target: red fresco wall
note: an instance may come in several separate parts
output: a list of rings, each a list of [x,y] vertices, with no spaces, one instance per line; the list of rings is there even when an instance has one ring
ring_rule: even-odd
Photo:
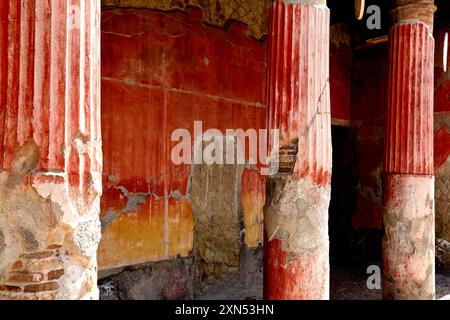
[[[99,264],[102,269],[164,259],[179,255],[186,256],[192,251],[194,224],[188,193],[190,166],[174,166],[169,157],[175,143],[170,141],[172,131],[183,127],[193,132],[194,121],[202,120],[204,129],[264,128],[266,123],[266,43],[249,38],[245,33],[246,26],[234,22],[228,30],[202,25],[201,11],[193,9],[187,14],[179,12],[169,13],[131,9],[123,10],[105,11],[102,16],[102,121],[104,164],[104,191],[101,216],[104,235],[99,250]],[[350,118],[350,91],[351,55],[348,38],[335,39],[331,52],[331,81],[333,122],[347,125]],[[246,169],[242,179],[242,201],[246,231],[246,246],[257,247],[262,241],[263,207],[265,203],[265,179],[255,170]]]
[[[352,81],[352,95],[351,118],[355,133],[355,147],[356,161],[353,169],[353,173],[357,180],[356,212],[353,218],[353,224],[358,227],[381,228],[382,224],[381,210],[382,204],[382,182],[384,146],[384,115],[386,94],[387,60],[387,45],[383,44],[375,48],[365,48],[355,51],[354,58]]]
[[[192,9],[188,14],[179,12],[168,13],[130,9],[104,12],[102,18],[102,121],[104,164],[104,193],[102,204],[103,239],[99,251],[99,261],[102,269],[189,255],[193,246],[194,222],[188,191],[190,166],[174,166],[169,156],[175,143],[169,140],[174,129],[185,128],[193,132],[194,121],[202,120],[204,129],[264,128],[266,121],[266,43],[249,38],[245,33],[246,26],[234,22],[228,30],[202,25],[201,11]],[[381,228],[382,173],[387,46],[382,44],[374,48],[351,51],[349,36],[343,25],[335,25],[331,29],[330,67],[331,99],[333,124],[351,126],[355,131],[356,162],[353,172],[358,181],[356,211],[353,221],[355,227]],[[246,169],[242,179],[242,199],[246,229],[246,244],[250,247],[258,246],[262,241],[263,208],[265,200],[265,179],[254,170]],[[436,166],[446,161],[450,152],[450,133],[447,126],[436,131]],[[436,90],[436,113],[448,111],[448,79]]]
[[[351,81],[353,57],[350,35],[347,28],[346,24],[342,23],[340,24],[332,25],[330,33],[330,84],[331,106],[332,123],[335,125],[339,125],[350,126],[351,95],[352,85]]]
[[[439,170],[445,163],[450,155],[450,141],[449,124],[447,120],[450,114],[450,70],[444,71],[443,56],[444,52],[443,48],[445,33],[450,33],[450,28],[445,29],[441,29],[436,32],[436,54],[435,61],[436,59],[435,72],[435,112],[436,116],[435,131],[435,170],[439,171]],[[447,55],[447,67],[450,61]]]
[[[164,259],[178,255],[185,256],[192,250],[194,225],[188,192],[190,166],[175,166],[170,159],[172,148],[176,143],[170,141],[173,130],[184,127],[193,133],[194,121],[203,121],[203,129],[265,128],[265,85],[266,45],[245,35],[245,26],[233,23],[228,31],[201,24],[201,11],[192,10],[187,14],[179,12],[169,13],[140,10],[117,10],[104,12],[102,18],[102,119],[104,162],[104,195],[102,201],[102,213],[103,237],[99,251],[99,264],[102,269]],[[257,246],[262,240],[262,211],[265,200],[265,180],[252,170],[245,170],[242,183],[242,198],[247,229],[246,242],[249,247]]]
[[[434,129],[435,135],[434,148],[435,161],[434,161],[436,176],[436,188],[435,192],[436,200],[436,237],[450,242],[450,198],[449,194],[450,190],[450,72],[448,68],[450,60],[447,55],[447,71],[444,71],[444,42],[445,34],[450,32],[450,27],[438,29],[435,33],[436,44],[435,67],[435,114]],[[447,256],[445,260],[449,261]]]

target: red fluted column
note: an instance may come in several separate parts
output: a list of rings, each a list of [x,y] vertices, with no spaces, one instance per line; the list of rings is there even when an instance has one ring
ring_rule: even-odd
[[[264,291],[266,299],[329,299],[329,259],[328,214],[330,191],[332,156],[329,78],[329,45],[330,13],[325,0],[275,0],[270,13],[268,97],[269,108],[268,127],[272,129],[280,129],[280,146],[285,151],[280,152],[280,174],[269,179],[269,195],[265,210]],[[290,160],[294,166],[289,170]]]
[[[0,299],[98,299],[96,253],[100,235],[99,211],[102,167],[100,113],[100,0],[5,0],[0,2]]]
[[[383,291],[385,299],[435,299],[434,200],[433,135],[433,95],[434,40],[432,35],[434,7],[433,0],[396,0],[393,12],[394,22],[390,32],[389,76],[388,87],[388,100],[386,114],[386,139],[385,176],[383,203],[384,222],[383,259],[384,274]]]

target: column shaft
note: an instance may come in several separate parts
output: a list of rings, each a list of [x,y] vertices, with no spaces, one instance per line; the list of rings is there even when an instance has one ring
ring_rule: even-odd
[[[102,165],[100,119],[100,0],[8,0],[0,2],[0,235],[0,276],[0,299],[98,299],[96,253],[100,235],[99,213]]]
[[[394,24],[390,32],[388,99],[386,114],[386,139],[385,175],[383,204],[383,220],[384,224],[383,253],[384,280],[383,291],[385,299],[433,299],[435,294],[434,241],[434,183],[433,152],[433,95],[434,40],[432,34],[432,25],[434,8],[432,0],[423,1],[397,0],[393,12]]]
[[[330,15],[325,0],[299,0],[297,1],[275,1],[270,13],[268,99],[269,106],[268,127],[272,129],[280,129],[281,149],[295,145],[296,152],[295,165],[289,173],[269,178],[269,196],[265,211],[265,269],[264,282],[265,299],[329,299],[329,262],[328,209],[330,197],[331,167],[332,161],[329,74],[329,41]]]

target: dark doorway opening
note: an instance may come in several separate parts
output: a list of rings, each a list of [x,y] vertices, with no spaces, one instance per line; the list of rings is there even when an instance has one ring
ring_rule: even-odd
[[[353,127],[333,126],[332,131],[333,155],[333,163],[332,186],[329,216],[330,256],[331,278],[331,299],[341,300],[352,299],[381,299],[381,290],[368,289],[367,284],[369,275],[367,271],[370,266],[380,266],[381,256],[381,230],[358,229],[353,226],[352,219],[356,211],[358,186],[358,180],[354,173],[354,169],[358,161],[355,145],[355,133]]]

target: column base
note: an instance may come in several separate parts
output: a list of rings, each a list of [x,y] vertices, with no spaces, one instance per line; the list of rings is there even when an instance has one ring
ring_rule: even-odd
[[[330,187],[323,187],[312,183],[306,179],[298,179],[294,177],[287,178],[272,178],[270,182],[270,198],[265,209],[265,236],[264,261],[265,265],[264,276],[264,293],[265,299],[274,300],[329,300],[329,249],[328,226],[328,210],[330,198]]]
[[[101,228],[99,219],[100,191],[93,188],[99,177],[90,176],[89,192],[92,202],[87,202],[82,194],[69,196],[68,177],[64,174],[49,173],[41,174],[33,174],[39,157],[39,148],[34,142],[27,142],[16,155],[11,172],[0,172],[0,238],[2,246],[0,252],[0,300],[63,300],[98,299],[96,254],[101,234]]]
[[[434,211],[434,176],[429,176],[388,174],[385,178],[383,220],[385,233],[383,240],[383,266],[384,270],[383,289],[384,299],[406,300],[415,299],[435,299],[435,248]]]

